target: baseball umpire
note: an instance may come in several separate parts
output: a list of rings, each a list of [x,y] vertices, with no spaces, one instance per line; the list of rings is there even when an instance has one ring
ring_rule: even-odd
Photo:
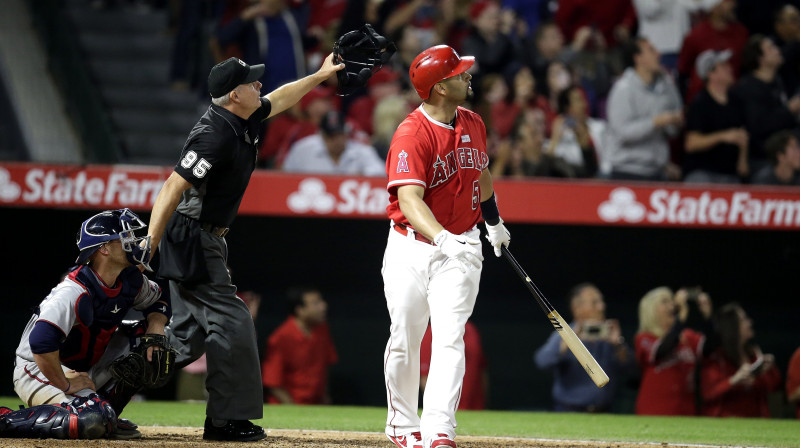
[[[163,292],[159,285],[142,274],[137,265],[148,265],[150,255],[149,238],[135,235],[136,230],[144,231],[145,225],[130,209],[104,211],[84,221],[78,233],[77,243],[80,253],[73,268],[36,308],[24,331],[16,353],[13,381],[16,393],[29,408],[14,412],[7,408],[0,408],[0,437],[71,438],[90,438],[107,437],[117,439],[140,438],[141,434],[131,422],[117,418],[134,394],[146,387],[158,387],[166,383],[174,357],[166,343],[165,326],[171,315],[169,295]],[[130,309],[140,310],[147,320],[128,326],[122,321]]]
[[[153,247],[160,250],[159,275],[169,279],[174,309],[170,341],[178,350],[177,366],[181,367],[194,361],[206,352],[208,363],[206,386],[209,394],[203,438],[208,440],[253,441],[267,437],[263,429],[248,420],[262,418],[262,387],[255,329],[248,307],[236,295],[227,267],[228,252],[225,237],[234,219],[256,163],[258,141],[264,121],[292,106],[314,87],[344,68],[344,64],[334,64],[330,54],[316,73],[287,84],[261,97],[259,80],[265,69],[264,65],[251,66],[234,57],[212,67],[208,80],[212,104],[190,132],[174,171],[164,184],[153,207],[149,229]]]
[[[477,114],[458,106],[472,97],[469,69],[474,63],[474,57],[461,57],[449,46],[441,45],[427,49],[417,56],[410,66],[410,78],[423,103],[400,124],[392,140],[386,164],[390,202],[387,211],[391,222],[382,270],[387,306],[391,320],[390,337],[386,347],[384,367],[387,390],[388,414],[385,433],[399,447],[455,447],[455,416],[465,368],[463,335],[476,300],[483,260],[477,225],[482,217],[486,222],[487,238],[499,257],[501,244],[509,245],[510,237],[500,218],[488,165],[485,125]],[[420,367],[420,345],[430,319],[432,330],[432,354],[421,419],[417,414]]]

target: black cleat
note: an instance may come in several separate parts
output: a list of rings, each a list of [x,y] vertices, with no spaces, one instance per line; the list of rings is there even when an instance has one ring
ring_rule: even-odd
[[[266,438],[266,432],[259,426],[255,425],[249,421],[245,420],[229,420],[224,426],[220,427],[214,426],[208,416],[205,422],[203,440],[228,441],[239,441],[243,442],[260,440]]]

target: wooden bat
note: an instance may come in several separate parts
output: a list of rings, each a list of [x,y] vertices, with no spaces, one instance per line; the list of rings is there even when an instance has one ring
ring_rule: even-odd
[[[609,378],[597,361],[590,353],[569,325],[553,307],[533,282],[510,252],[507,247],[501,244],[501,251],[505,257],[526,285],[531,294],[536,298],[537,302],[547,316],[550,322],[579,362],[593,381],[599,387],[603,387],[609,382]]]

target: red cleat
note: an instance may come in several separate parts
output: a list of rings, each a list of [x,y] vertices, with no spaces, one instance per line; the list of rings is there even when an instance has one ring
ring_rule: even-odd
[[[450,438],[447,434],[440,433],[436,435],[439,438],[434,439],[431,444],[431,448],[444,447],[457,448],[455,441]]]
[[[421,433],[419,432],[412,432],[402,436],[386,436],[399,448],[423,448]]]

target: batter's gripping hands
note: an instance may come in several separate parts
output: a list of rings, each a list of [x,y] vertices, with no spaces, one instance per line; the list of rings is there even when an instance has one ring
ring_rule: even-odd
[[[459,262],[462,273],[466,273],[467,269],[480,269],[483,258],[480,249],[480,241],[468,237],[463,235],[455,235],[446,230],[443,230],[435,236],[434,241],[436,245],[444,255]]]
[[[487,234],[486,237],[489,242],[493,246],[496,257],[501,257],[501,245],[510,246],[510,233],[503,224],[504,221],[500,218],[498,224],[493,226],[486,223]]]

